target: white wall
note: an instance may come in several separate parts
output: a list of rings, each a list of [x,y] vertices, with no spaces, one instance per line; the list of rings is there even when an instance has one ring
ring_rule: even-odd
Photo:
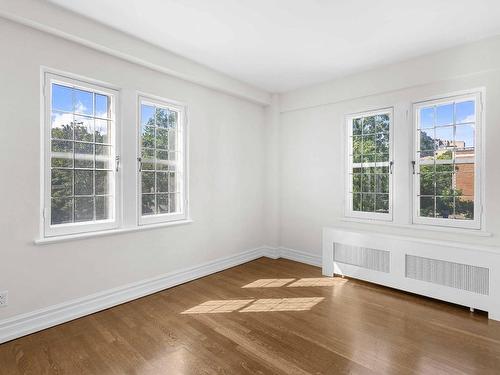
[[[281,169],[280,184],[280,246],[308,252],[319,256],[321,252],[321,228],[336,225],[347,227],[366,228],[432,238],[450,239],[496,245],[500,244],[500,196],[498,192],[500,181],[500,147],[500,38],[492,38],[476,43],[443,51],[439,53],[332,81],[281,95],[280,137],[281,145],[278,151]],[[486,121],[484,128],[486,134],[485,151],[486,196],[484,200],[486,223],[485,229],[494,235],[490,237],[471,235],[463,230],[459,233],[448,234],[439,232],[408,229],[410,221],[410,168],[412,140],[411,104],[430,97],[479,87],[486,87],[485,109]],[[395,111],[395,153],[404,156],[396,159],[394,175],[396,204],[394,221],[400,226],[349,223],[342,221],[344,206],[344,140],[345,114],[393,106]],[[405,117],[408,109],[411,116]]]
[[[9,307],[0,309],[0,320],[97,292],[153,277],[260,246],[264,243],[264,206],[262,201],[264,185],[264,108],[260,105],[187,82],[0,18],[0,44],[2,55],[0,62],[0,111],[1,115],[0,153],[3,169],[0,187],[0,289],[9,291]],[[41,65],[100,80],[123,88],[122,97],[134,98],[134,89],[187,103],[190,117],[190,196],[192,224],[40,246],[32,244],[39,234],[40,180],[40,69]],[[129,117],[123,121],[124,133],[135,134],[135,121]],[[128,160],[129,168],[136,169],[133,157]],[[124,142],[135,146],[135,138]]]

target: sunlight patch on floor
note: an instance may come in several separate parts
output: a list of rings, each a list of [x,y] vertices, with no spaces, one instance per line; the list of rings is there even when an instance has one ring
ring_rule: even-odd
[[[257,312],[280,311],[304,311],[312,309],[315,305],[324,300],[324,297],[304,297],[302,298],[278,298],[260,299],[256,300],[252,299],[230,300],[215,300],[207,301],[182,312],[181,314],[203,314],[239,312]]]
[[[277,287],[281,287],[295,280],[294,278],[286,278],[282,279],[259,279],[253,282],[242,287],[243,288],[264,288]]]
[[[333,286],[338,285],[347,282],[347,279],[333,278],[303,278],[298,280],[287,286],[288,287],[312,287]]]
[[[305,298],[281,298],[261,299],[257,300],[250,305],[239,311],[242,312],[256,312],[279,311],[304,311],[309,310],[313,307],[320,302],[324,300],[324,297],[307,297]]]
[[[207,301],[201,304],[187,310],[180,314],[192,314],[215,313],[225,313],[232,312],[241,308],[254,301],[254,299],[241,299],[237,300],[215,300]]]

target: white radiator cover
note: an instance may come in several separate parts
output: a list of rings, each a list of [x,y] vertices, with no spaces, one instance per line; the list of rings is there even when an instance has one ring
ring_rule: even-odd
[[[340,263],[351,265],[387,273],[390,273],[390,252],[382,250],[368,248],[364,247],[336,244],[334,251],[334,261]]]
[[[500,320],[500,248],[446,241],[361,230],[335,228],[323,228],[323,256],[322,260],[323,274],[328,277],[337,274],[344,275],[410,292],[481,310],[488,311],[490,319]]]
[[[424,281],[480,294],[489,295],[489,269],[487,268],[433,259],[410,255],[406,255],[406,265],[405,270],[407,278]]]

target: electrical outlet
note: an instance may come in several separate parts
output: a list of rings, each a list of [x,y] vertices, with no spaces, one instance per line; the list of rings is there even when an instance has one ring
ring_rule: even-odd
[[[0,294],[0,308],[8,306],[8,291],[1,291]]]

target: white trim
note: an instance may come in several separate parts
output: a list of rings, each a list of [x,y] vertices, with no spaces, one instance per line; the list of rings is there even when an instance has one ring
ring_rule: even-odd
[[[81,317],[148,295],[245,263],[264,256],[276,259],[280,257],[316,266],[321,266],[321,257],[291,249],[262,246],[233,255],[155,277],[100,292],[94,294],[5,319],[0,321],[0,343],[11,340]]]
[[[119,227],[121,223],[121,169],[113,164],[114,171],[113,188],[112,194],[113,198],[112,214],[110,219],[96,222],[87,222],[63,224],[52,226],[50,222],[51,218],[51,188],[50,184],[51,178],[51,155],[50,151],[51,133],[51,91],[52,83],[57,83],[107,95],[111,98],[111,120],[113,124],[111,135],[112,154],[109,158],[114,161],[121,151],[120,112],[120,90],[110,84],[101,82],[88,78],[46,67],[41,67],[41,80],[42,84],[41,91],[41,126],[42,130],[41,143],[41,155],[42,159],[41,166],[41,210],[40,225],[41,235],[47,238],[55,236],[76,234],[102,230],[111,230]]]
[[[368,221],[382,221],[393,222],[393,192],[394,188],[393,184],[394,158],[394,107],[387,107],[378,109],[348,114],[345,117],[344,161],[345,169],[343,174],[345,179],[345,194],[344,217],[361,219]],[[353,208],[352,180],[350,177],[352,170],[352,163],[350,155],[352,154],[352,121],[356,118],[373,116],[388,113],[390,122],[389,129],[389,212],[385,213],[354,211]]]
[[[186,219],[184,220],[180,220],[160,223],[154,224],[114,229],[89,232],[67,235],[56,236],[44,238],[43,237],[38,239],[34,240],[34,244],[39,245],[44,245],[54,243],[65,242],[84,239],[98,237],[108,236],[126,233],[136,232],[141,231],[182,225],[189,224],[194,221],[190,219]]]
[[[137,130],[137,175],[137,226],[152,225],[165,222],[184,221],[189,215],[189,203],[188,188],[189,184],[188,145],[188,122],[187,113],[188,109],[187,104],[177,101],[141,92],[137,92],[137,118],[136,122]],[[142,104],[169,109],[176,111],[179,115],[176,133],[176,144],[181,147],[177,149],[179,157],[180,171],[176,170],[177,175],[181,174],[182,178],[179,182],[179,186],[180,198],[178,202],[181,208],[180,212],[164,214],[159,214],[147,216],[142,216],[142,182],[139,158],[141,157],[142,142],[141,135],[141,108]],[[169,147],[166,152],[170,153]]]
[[[485,214],[483,209],[484,203],[484,187],[482,183],[484,174],[484,133],[483,128],[485,112],[484,108],[485,88],[478,88],[476,89],[450,93],[425,99],[413,103],[413,123],[412,127],[413,139],[412,156],[410,160],[415,161],[415,173],[412,174],[412,223],[417,225],[430,226],[435,226],[447,228],[461,228],[479,232],[484,231],[485,225]],[[420,217],[418,214],[420,202],[418,198],[419,186],[418,172],[420,165],[417,155],[420,140],[418,134],[419,109],[425,107],[437,104],[455,103],[457,101],[465,101],[468,100],[474,100],[475,104],[475,129],[474,140],[475,158],[474,173],[475,177],[474,188],[474,220],[468,220],[446,219],[438,218]]]

